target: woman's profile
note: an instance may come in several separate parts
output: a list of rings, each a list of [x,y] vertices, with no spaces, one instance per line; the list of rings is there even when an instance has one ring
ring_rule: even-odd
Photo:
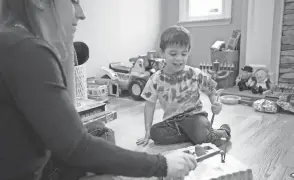
[[[151,155],[144,153],[127,150],[119,147],[102,139],[88,134],[82,123],[74,105],[73,73],[74,61],[73,35],[79,20],[85,19],[79,0],[2,0],[1,8],[0,48],[0,138],[1,145],[0,152],[0,179],[7,180],[38,180],[42,177],[43,169],[52,153],[65,163],[73,167],[97,174],[105,174],[138,177],[149,177],[153,176],[160,177],[183,177],[196,166],[195,159],[191,155],[180,153],[173,153],[166,155]]]

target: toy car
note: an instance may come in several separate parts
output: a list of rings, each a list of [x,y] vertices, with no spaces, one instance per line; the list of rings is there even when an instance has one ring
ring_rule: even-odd
[[[111,79],[112,81],[116,81],[121,91],[122,90],[128,90],[133,99],[137,100],[141,100],[141,94],[150,76],[158,70],[164,66],[164,60],[159,58],[152,58],[152,59],[142,56],[138,56],[140,57],[132,58],[129,60],[132,64],[132,66],[131,67],[127,66],[122,63],[118,62],[109,64],[109,68],[103,67],[101,68],[100,73],[98,78]]]

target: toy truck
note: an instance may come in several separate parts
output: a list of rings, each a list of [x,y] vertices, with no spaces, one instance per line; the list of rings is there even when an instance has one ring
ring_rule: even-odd
[[[108,79],[117,82],[118,85],[121,91],[127,90],[130,94],[134,100],[141,100],[141,94],[150,76],[158,70],[162,68],[165,64],[163,59],[159,58],[148,58],[148,56],[143,55],[145,56],[134,57],[136,58],[132,58],[128,61],[133,64],[132,65],[131,67],[127,66],[122,63],[118,62],[112,63],[109,64],[109,68],[103,67],[101,68],[97,78]]]

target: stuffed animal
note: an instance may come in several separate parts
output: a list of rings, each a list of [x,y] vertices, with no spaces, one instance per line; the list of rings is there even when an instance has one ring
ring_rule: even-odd
[[[267,68],[262,67],[255,70],[252,77],[248,82],[248,84],[250,88],[251,89],[253,94],[262,94],[266,91],[270,90],[271,88],[271,83],[269,75],[269,72]]]
[[[252,76],[253,68],[250,66],[246,66],[240,70],[242,70],[242,71],[236,79],[236,84],[239,88],[240,91],[246,90],[250,89],[248,85],[248,81],[251,77]]]

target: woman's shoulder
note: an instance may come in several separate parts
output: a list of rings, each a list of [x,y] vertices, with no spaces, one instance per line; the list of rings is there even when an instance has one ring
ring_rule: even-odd
[[[44,40],[35,36],[28,32],[17,28],[9,28],[5,27],[0,29],[0,51],[2,55],[9,53],[11,53],[11,49],[14,52],[20,50],[29,49],[29,48],[33,49],[44,48],[48,50],[53,54],[51,55],[57,56],[54,58],[58,58],[57,54],[51,46]]]
[[[0,42],[1,48],[9,48],[15,45],[20,46],[25,44],[26,45],[30,45],[34,46],[35,45],[47,47],[49,48],[50,46],[46,41],[42,39],[35,36],[27,31],[20,28],[8,27],[1,27],[0,34]]]
[[[2,26],[0,32],[0,43],[1,47],[6,47],[13,46],[15,44],[22,43],[20,42],[27,39],[30,40],[30,39],[33,40],[34,38],[35,37],[31,34],[25,31],[18,28],[8,27]]]

